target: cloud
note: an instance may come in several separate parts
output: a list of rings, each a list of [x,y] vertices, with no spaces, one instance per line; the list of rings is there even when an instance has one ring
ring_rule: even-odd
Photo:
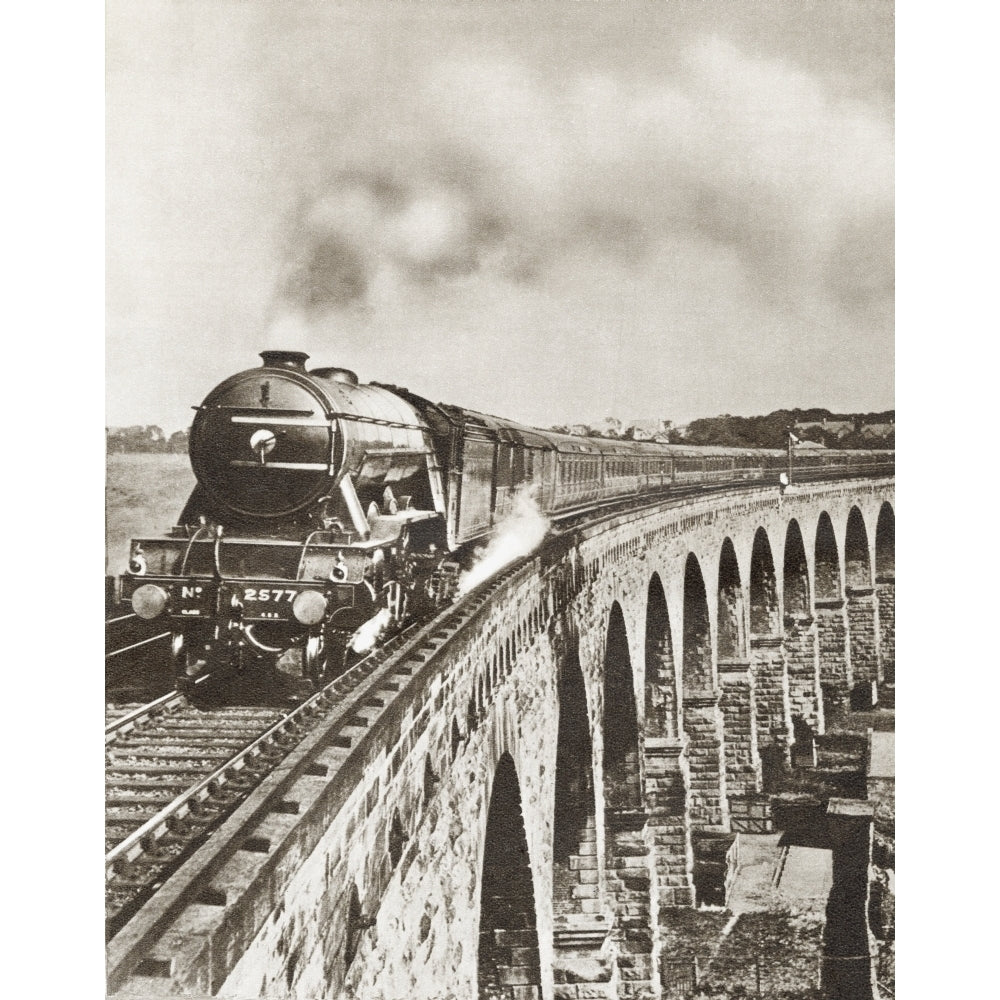
[[[391,15],[360,3],[198,5],[181,18],[170,0],[135,6],[114,1],[109,19],[109,420],[183,427],[212,382],[254,361],[262,346],[292,347],[444,400],[540,423],[657,415],[678,419],[716,412],[758,412],[794,404],[879,409],[891,405],[893,254],[891,5],[787,4],[676,2],[635,13],[615,5],[393,5]]]
[[[845,265],[844,256],[874,264],[881,274],[891,262],[892,142],[891,127],[860,101],[828,97],[818,79],[781,61],[759,59],[716,37],[702,36],[686,48],[668,74],[651,78],[581,72],[561,77],[516,63],[457,57],[434,64],[406,91],[385,93],[382,105],[365,107],[365,122],[346,123],[355,141],[333,166],[331,183],[302,211],[279,296],[285,306],[312,314],[366,302],[379,279],[415,285],[445,283],[475,274],[512,283],[543,282],[560,260],[597,257],[638,265],[665,245],[684,238],[734,253],[771,295],[784,299],[818,290],[847,305],[871,295],[870,267]]]

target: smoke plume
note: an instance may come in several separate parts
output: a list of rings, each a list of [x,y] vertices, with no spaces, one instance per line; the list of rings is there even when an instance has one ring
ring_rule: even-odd
[[[601,258],[631,267],[669,252],[674,241],[713,246],[778,288],[791,279],[818,284],[835,298],[844,296],[844,259],[867,247],[866,282],[891,283],[892,138],[890,129],[857,100],[832,100],[816,79],[781,62],[753,58],[720,38],[702,37],[682,52],[675,73],[643,80],[584,71],[562,80],[520,64],[458,58],[434,63],[408,90],[364,111],[379,122],[410,122],[410,129],[353,128],[358,140],[335,158],[329,184],[304,206],[296,222],[289,262],[277,289],[283,306],[310,316],[378,300],[379,281],[418,287],[478,275],[514,284],[538,282],[565,262]]]
[[[676,0],[669,4],[362,4],[360,0],[191,4],[113,0],[109,52],[109,354],[116,424],[157,422],[179,428],[208,385],[245,366],[261,348],[261,324],[276,324],[268,345],[306,350],[318,364],[343,364],[367,379],[410,385],[421,394],[536,424],[589,422],[606,416],[687,418],[720,412],[761,413],[786,405],[824,405],[843,410],[887,409],[892,400],[893,214],[892,4],[837,0],[805,4],[784,0]]]
[[[388,625],[391,617],[390,611],[383,607],[370,619],[358,628],[347,644],[355,653],[362,654],[366,653],[374,647],[380,636]]]
[[[464,595],[518,558],[528,555],[541,543],[549,529],[550,523],[534,499],[535,487],[525,487],[516,492],[510,514],[496,526],[495,532],[488,544],[477,552],[475,562],[471,568],[460,575],[458,585],[458,595]]]

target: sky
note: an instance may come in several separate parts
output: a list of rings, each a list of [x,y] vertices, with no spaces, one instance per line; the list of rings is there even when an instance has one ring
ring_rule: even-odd
[[[191,410],[226,375],[259,364],[258,352],[269,347],[306,350],[316,365],[342,364],[368,379],[404,385],[424,396],[545,426],[556,423],[766,413],[781,407],[822,406],[845,413],[894,407],[894,144],[893,7],[883,0],[602,3],[216,2],[108,0],[106,57],[106,423],[159,423],[168,433],[190,424]]]

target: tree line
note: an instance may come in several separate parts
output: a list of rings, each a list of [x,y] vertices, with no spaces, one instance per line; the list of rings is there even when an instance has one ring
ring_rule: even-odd
[[[827,410],[811,409],[781,409],[764,416],[744,417],[726,415],[692,421],[687,428],[683,442],[688,444],[777,449],[786,447],[789,429],[801,440],[817,442],[829,448],[856,449],[894,449],[894,411],[864,414],[834,414]],[[823,420],[840,425],[837,429],[823,427]],[[843,424],[850,424],[851,430],[845,430]],[[879,427],[877,431],[865,428]]]
[[[188,453],[189,430],[177,431],[168,437],[158,425],[134,425],[127,427],[106,427],[106,448],[108,453]]]
[[[584,433],[590,436],[627,440],[652,438],[669,444],[708,445],[745,448],[782,449],[787,446],[789,430],[802,441],[813,441],[830,448],[855,449],[894,449],[894,410],[859,414],[836,414],[821,408],[778,410],[764,416],[742,417],[727,414],[693,420],[684,428],[673,427],[668,420],[659,421],[664,430],[652,435],[642,432],[637,427],[626,427],[615,418],[608,418],[596,425],[552,426],[550,430],[561,433]],[[838,426],[824,428],[824,421]]]

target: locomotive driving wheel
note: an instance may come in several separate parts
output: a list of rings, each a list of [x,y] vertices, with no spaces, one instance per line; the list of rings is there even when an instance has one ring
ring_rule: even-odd
[[[328,629],[307,638],[303,651],[303,676],[317,688],[344,672],[349,664],[348,633],[341,629]]]
[[[310,635],[306,640],[303,652],[303,675],[317,686],[324,676],[326,663],[325,656],[325,644],[321,633]]]

